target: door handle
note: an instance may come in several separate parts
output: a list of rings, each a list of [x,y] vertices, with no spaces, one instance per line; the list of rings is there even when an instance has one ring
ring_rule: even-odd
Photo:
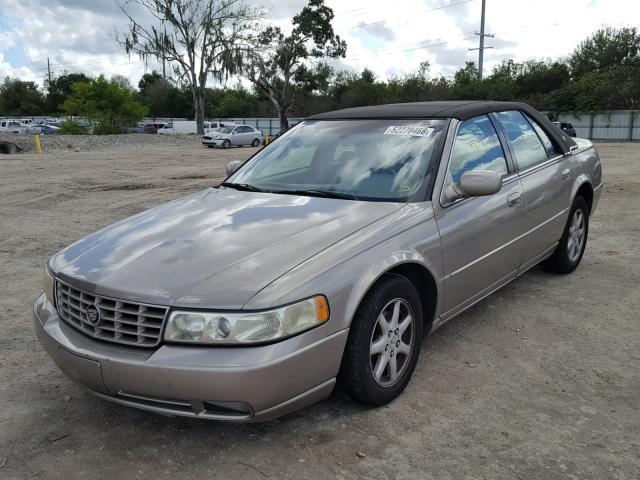
[[[570,169],[566,168],[561,171],[562,178],[563,180],[567,180],[569,178],[570,174]]]
[[[522,200],[520,192],[516,192],[509,195],[508,195],[507,199],[507,203],[509,207],[513,207],[518,205],[520,204]]]

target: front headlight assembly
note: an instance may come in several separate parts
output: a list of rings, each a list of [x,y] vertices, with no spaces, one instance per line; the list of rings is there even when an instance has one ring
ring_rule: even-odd
[[[329,307],[325,296],[317,296],[289,305],[271,310],[258,312],[215,312],[193,311],[175,311],[171,313],[164,334],[164,341],[187,343],[224,345],[262,343],[283,339],[312,328],[326,322],[329,318]]]

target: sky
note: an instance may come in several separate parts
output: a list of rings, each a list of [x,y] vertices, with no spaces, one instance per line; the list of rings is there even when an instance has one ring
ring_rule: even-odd
[[[347,43],[347,56],[336,65],[340,69],[359,71],[366,67],[374,71],[380,80],[417,71],[421,62],[429,61],[432,75],[451,75],[467,61],[477,60],[478,52],[468,50],[478,46],[478,38],[474,33],[480,30],[481,0],[324,0],[335,12],[334,29]],[[156,62],[150,61],[146,64],[135,56],[128,56],[113,38],[114,30],[127,31],[127,20],[114,0],[0,0],[0,82],[6,75],[43,84],[47,71],[47,57],[54,76],[65,72],[82,72],[93,76],[103,73],[108,77],[115,74],[126,76],[135,86],[143,73],[160,68]],[[566,56],[588,35],[603,25],[640,27],[640,0],[486,0],[486,32],[495,36],[486,40],[486,45],[493,48],[485,50],[485,74],[489,74],[493,66],[503,60],[554,59]],[[290,28],[292,17],[306,4],[305,0],[246,0],[252,5],[264,7],[270,21],[285,29]],[[133,11],[136,17],[145,20],[144,10]]]

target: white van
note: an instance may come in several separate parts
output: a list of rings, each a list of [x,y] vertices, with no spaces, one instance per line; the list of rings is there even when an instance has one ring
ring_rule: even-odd
[[[204,134],[214,133],[221,132],[223,128],[228,127],[234,127],[238,125],[233,122],[208,121],[203,123],[204,129]]]
[[[160,134],[193,134],[197,133],[197,125],[195,121],[172,121],[165,124],[163,128],[158,128],[157,133]]]

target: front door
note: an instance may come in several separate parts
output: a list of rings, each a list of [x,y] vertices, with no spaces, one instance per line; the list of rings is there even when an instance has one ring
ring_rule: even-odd
[[[474,170],[491,170],[503,174],[503,185],[500,191],[493,195],[460,199],[448,204],[444,194],[439,199],[441,207],[435,218],[441,235],[445,282],[445,290],[442,305],[442,319],[446,320],[505,283],[514,277],[521,259],[520,238],[525,229],[523,214],[523,188],[508,159],[492,120],[485,114],[465,121],[459,124],[452,148],[442,191],[452,184],[458,183],[464,172]]]

